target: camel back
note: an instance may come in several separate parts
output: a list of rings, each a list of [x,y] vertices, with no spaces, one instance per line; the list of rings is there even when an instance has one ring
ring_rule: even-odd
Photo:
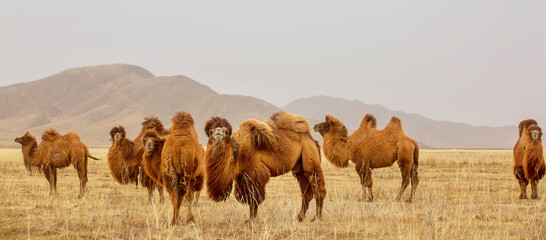
[[[269,124],[274,126],[278,129],[288,130],[293,131],[299,133],[310,133],[310,126],[305,118],[295,114],[286,112],[277,112],[270,117]]]

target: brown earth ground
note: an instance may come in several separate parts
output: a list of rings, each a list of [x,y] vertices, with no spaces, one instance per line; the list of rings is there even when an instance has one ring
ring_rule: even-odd
[[[21,151],[13,149],[0,150],[0,239],[59,239],[275,239],[361,239],[365,238],[402,239],[546,239],[546,189],[544,181],[539,184],[540,200],[518,200],[518,184],[512,173],[512,153],[508,150],[422,150],[419,169],[420,183],[413,203],[393,202],[400,184],[399,166],[374,170],[374,203],[359,202],[360,183],[352,165],[346,169],[336,169],[323,158],[327,192],[322,220],[313,222],[308,221],[315,215],[313,202],[304,222],[300,223],[296,219],[301,199],[297,182],[290,174],[272,179],[267,187],[267,198],[259,208],[258,221],[252,227],[243,223],[248,217],[248,206],[240,204],[232,198],[225,203],[214,203],[208,200],[204,190],[194,211],[196,222],[175,227],[169,226],[172,208],[169,201],[159,205],[156,192],[152,206],[147,204],[147,194],[144,188],[118,185],[110,175],[106,159],[107,149],[92,149],[90,153],[103,159],[99,161],[89,160],[88,188],[85,199],[77,199],[79,183],[76,171],[71,167],[60,170],[58,178],[58,195],[50,198],[48,183],[41,173],[33,173],[31,177],[24,168]],[[402,199],[407,199],[409,188]],[[180,213],[184,216],[186,208]]]

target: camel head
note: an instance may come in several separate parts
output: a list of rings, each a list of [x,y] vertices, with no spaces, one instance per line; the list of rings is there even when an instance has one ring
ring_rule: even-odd
[[[15,138],[15,140],[14,141],[23,145],[24,146],[29,144],[33,142],[36,142],[36,139],[34,135],[28,132],[26,132],[23,136]]]
[[[528,134],[531,140],[536,142],[537,141],[541,141],[542,132],[540,127],[536,125],[531,125],[528,129]]]
[[[227,120],[228,119],[217,117],[212,117],[211,119],[206,122],[205,127],[204,129],[206,134],[209,139],[209,144],[217,144],[223,141],[229,141],[232,133],[232,128],[230,124]]]
[[[153,153],[153,152],[157,150],[161,151],[161,147],[166,140],[167,139],[163,138],[157,134],[157,132],[150,130],[146,132],[145,133],[141,139],[141,140],[145,147],[145,151],[147,155],[149,155]]]
[[[325,120],[325,122],[320,123],[316,124],[313,128],[315,132],[318,132],[323,136],[328,133],[335,132],[339,132],[342,136],[346,137],[348,133],[346,128],[342,122],[338,119],[330,115],[326,115]]]
[[[123,126],[116,126],[111,129],[110,134],[113,144],[117,145],[121,144],[126,137],[126,132]]]

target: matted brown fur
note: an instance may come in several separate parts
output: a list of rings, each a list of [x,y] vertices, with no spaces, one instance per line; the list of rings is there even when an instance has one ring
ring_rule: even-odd
[[[72,164],[77,171],[80,181],[80,189],[79,198],[84,196],[87,179],[87,158],[98,159],[89,154],[87,146],[83,143],[75,132],[70,132],[64,135],[62,135],[54,129],[49,129],[44,131],[42,138],[42,142],[38,145],[34,136],[28,132],[21,137],[15,139],[15,142],[21,143],[24,158],[26,163],[25,165],[36,166],[42,169],[46,178],[50,184],[50,195],[57,192],[56,184],[57,180],[56,169],[66,167]]]
[[[205,132],[208,137],[206,160],[207,164],[207,186],[209,197],[215,201],[222,201],[228,198],[235,181],[235,198],[242,203],[249,204],[251,221],[256,219],[259,204],[265,199],[265,187],[271,177],[279,176],[292,171],[299,183],[302,194],[302,207],[298,216],[298,220],[302,221],[313,197],[316,201],[316,219],[321,217],[323,202],[326,192],[324,179],[320,163],[320,150],[316,141],[311,137],[310,128],[306,121],[303,117],[290,113],[280,112],[274,114],[267,122],[251,119],[240,124],[239,130],[232,135],[231,126],[225,118],[213,117],[206,123]]]
[[[521,122],[520,123],[518,128],[520,136],[515,145],[513,150],[514,158],[514,174],[520,186],[520,199],[526,199],[527,197],[526,188],[529,183],[531,184],[531,198],[538,199],[538,194],[537,187],[539,180],[544,177],[546,170],[546,163],[544,162],[543,149],[541,137],[542,137],[542,132],[536,121],[532,119],[528,119]]]
[[[134,140],[135,148],[138,156],[140,156],[142,161],[144,157],[145,151],[145,147],[143,143],[142,138],[146,132],[151,131],[158,133],[161,136],[165,136],[169,134],[169,130],[165,128],[161,121],[156,117],[152,116],[144,117],[144,120],[141,124],[141,130],[137,136]],[[140,184],[148,189],[148,200],[150,203],[152,198],[154,189],[157,189],[160,197],[160,202],[164,202],[163,188],[161,183],[154,181],[147,173],[143,165],[140,169]]]
[[[138,155],[138,150],[134,146],[134,142],[126,138],[126,132],[123,126],[115,126],[110,130],[111,144],[107,155],[110,172],[116,181],[121,184],[129,184],[133,183],[138,187],[139,170],[141,163],[141,156]]]
[[[400,118],[392,117],[391,120],[384,129],[380,130],[376,129],[376,119],[371,114],[367,114],[363,119],[358,129],[354,131],[351,135],[347,135],[347,130],[343,123],[338,119],[330,115],[326,115],[325,122],[314,125],[314,130],[320,133],[324,137],[323,150],[325,155],[332,164],[338,167],[347,167],[349,160],[355,163],[355,169],[360,178],[362,186],[362,200],[373,201],[373,196],[372,187],[373,183],[371,169],[376,168],[388,167],[397,161],[402,175],[402,182],[401,187],[396,199],[398,201],[411,181],[412,188],[408,202],[412,201],[417,186],[419,181],[418,176],[418,162],[419,150],[417,142],[405,135],[402,129]],[[369,195],[366,194],[366,188],[368,189]]]
[[[194,221],[192,210],[194,196],[194,192],[202,190],[204,175],[204,149],[199,143],[197,132],[194,127],[194,121],[190,114],[185,112],[179,112],[171,119],[172,123],[171,132],[165,141],[161,154],[161,163],[160,168],[161,176],[164,186],[169,194],[173,205],[173,213],[172,224],[177,224],[179,215],[179,209],[184,199],[187,203],[187,212],[186,221]]]

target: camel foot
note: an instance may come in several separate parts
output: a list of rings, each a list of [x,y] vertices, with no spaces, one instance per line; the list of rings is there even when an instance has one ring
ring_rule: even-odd
[[[305,219],[305,216],[300,214],[299,214],[297,218],[298,221],[301,222]]]
[[[532,199],[538,200],[539,199],[538,195],[532,195],[531,198]]]
[[[243,224],[249,226],[253,226],[257,221],[257,219],[255,218],[250,218],[246,220],[245,220]]]
[[[321,216],[317,216],[313,217],[310,221],[310,222],[319,221],[322,219]]]
[[[186,220],[186,223],[191,223],[195,222],[194,216],[190,216],[192,217],[188,217]]]
[[[408,199],[404,202],[409,203],[413,203],[413,199]]]
[[[521,195],[520,194],[519,199],[527,199],[527,196],[525,195]]]

